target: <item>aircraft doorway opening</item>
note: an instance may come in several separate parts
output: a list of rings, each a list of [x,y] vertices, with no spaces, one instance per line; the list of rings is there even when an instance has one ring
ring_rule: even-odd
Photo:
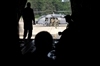
[[[61,32],[66,29],[68,23],[66,22],[64,16],[66,15],[70,15],[71,13],[71,7],[70,0],[28,0],[26,1],[31,3],[31,7],[34,11],[35,17],[35,21],[36,25],[33,25],[33,30],[31,39],[34,39],[36,34],[42,31],[47,31],[52,35],[54,39],[59,39],[60,37],[58,34],[58,32]],[[23,18],[21,17],[19,21],[19,38],[22,39],[23,37],[24,32],[23,25]],[[52,26],[51,24],[51,20],[53,17],[55,21],[56,17],[59,21],[57,24],[57,26],[54,26],[56,25],[52,23]],[[48,21],[48,23],[46,23],[46,18]]]

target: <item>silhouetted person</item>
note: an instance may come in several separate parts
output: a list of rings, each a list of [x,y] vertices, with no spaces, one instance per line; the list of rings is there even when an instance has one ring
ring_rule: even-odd
[[[35,19],[34,15],[33,10],[31,7],[30,9],[31,5],[29,1],[27,4],[27,7],[23,10],[23,14],[22,14],[24,22],[24,35],[23,37],[24,41],[27,35],[28,32],[28,39],[31,39],[33,27],[33,24],[35,24]]]
[[[63,33],[64,33],[70,29],[71,29],[75,28],[75,24],[71,16],[69,15],[67,15],[63,18],[65,18],[66,22],[68,22],[68,25],[67,25],[65,30],[61,32],[57,33],[60,35]],[[66,35],[66,34],[65,33],[65,35]]]
[[[38,33],[35,37],[35,41],[36,51],[34,53],[35,56],[33,56],[37,59],[34,61],[38,64],[48,65],[49,63],[49,65],[53,63],[53,59],[52,59],[47,56],[50,51],[52,50],[53,46],[53,40],[52,36],[49,32],[45,31],[42,31]]]
[[[68,22],[68,28],[65,29],[62,33],[58,33],[61,34],[61,38],[59,40],[58,44],[56,45],[56,61],[57,63],[56,64],[60,64],[63,65],[64,64],[64,65],[71,65],[72,64],[74,65],[75,63],[74,62],[76,62],[76,58],[78,55],[76,56],[77,51],[76,51],[77,47],[76,46],[78,45],[76,44],[75,39],[77,38],[75,37],[75,25],[74,22],[72,21],[72,19],[70,15],[67,15],[65,16],[66,22]],[[76,52],[76,53],[75,53]],[[75,57],[76,56],[76,57]]]

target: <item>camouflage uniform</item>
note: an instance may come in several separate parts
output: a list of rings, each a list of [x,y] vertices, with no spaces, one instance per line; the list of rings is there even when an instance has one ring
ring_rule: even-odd
[[[54,25],[56,29],[59,24],[60,20],[57,19],[59,18],[56,18],[54,24]]]
[[[54,26],[55,19],[53,18],[51,18],[50,25],[50,26]]]

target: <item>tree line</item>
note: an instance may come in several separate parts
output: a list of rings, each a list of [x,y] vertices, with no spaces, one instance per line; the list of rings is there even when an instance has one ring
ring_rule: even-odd
[[[29,0],[27,1],[31,3],[31,8],[35,9],[34,10],[35,16],[38,17],[42,15],[50,14],[54,12],[58,14],[71,14],[71,6],[69,1],[67,2],[61,2],[61,0]]]

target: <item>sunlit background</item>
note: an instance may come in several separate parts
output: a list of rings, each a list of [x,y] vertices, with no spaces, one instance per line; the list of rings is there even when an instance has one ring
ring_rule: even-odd
[[[43,31],[48,31],[51,35],[52,33],[53,38],[55,39],[59,39],[60,37],[58,34],[58,32],[62,31],[61,32],[65,29],[66,29],[67,25],[67,23],[64,23],[64,19],[65,20],[63,17],[66,15],[70,15],[71,13],[71,6],[69,0],[48,0],[50,1],[46,0],[30,0],[26,1],[31,3],[31,7],[34,11],[35,17],[35,21],[39,21],[37,20],[41,19],[41,21],[40,21],[35,25],[33,25],[33,29],[32,38],[33,40],[35,36],[38,32]],[[58,25],[57,30],[54,26],[50,27],[52,26],[47,26],[43,25],[44,21],[43,20],[45,17],[45,16],[49,16],[47,15],[51,14],[55,15],[56,14],[64,16],[61,18],[59,18],[60,22],[59,27]],[[19,36],[21,40],[23,37],[23,31],[24,33],[23,28],[23,18],[21,17],[19,21],[19,34],[21,36]],[[42,23],[39,23],[40,22]]]

